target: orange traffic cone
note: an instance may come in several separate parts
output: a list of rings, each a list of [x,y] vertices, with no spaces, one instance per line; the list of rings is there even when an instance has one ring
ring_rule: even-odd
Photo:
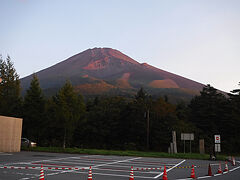
[[[167,176],[166,167],[165,165],[164,167],[163,180],[168,180]]]
[[[133,167],[131,167],[130,175],[129,180],[134,180],[133,169]]]
[[[42,164],[40,170],[40,175],[39,180],[44,180],[44,172]]]
[[[221,164],[220,162],[219,165],[218,172],[216,173],[221,174],[222,173]]]
[[[208,176],[213,176],[211,166],[209,163],[208,174]]]
[[[191,178],[195,179],[196,178],[195,174],[194,165],[192,165],[191,174],[190,178]]]
[[[224,172],[227,172],[228,170],[227,160],[225,163],[225,167]]]
[[[92,167],[91,166],[89,167],[88,180],[92,180]]]
[[[235,158],[233,156],[232,158],[232,165],[235,166],[236,164]]]

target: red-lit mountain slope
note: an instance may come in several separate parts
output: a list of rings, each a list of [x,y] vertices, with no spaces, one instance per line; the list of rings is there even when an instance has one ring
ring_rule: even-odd
[[[176,95],[185,94],[193,95],[198,93],[204,85],[186,78],[177,75],[154,67],[145,63],[142,64],[136,61],[117,50],[109,48],[95,48],[93,49],[89,49],[73,56],[55,65],[36,73],[40,81],[40,85],[45,92],[53,92],[60,88],[64,84],[66,80],[70,80],[76,89],[78,91],[85,95],[92,95],[113,93],[117,94],[118,93],[135,93],[141,86],[154,94],[163,93],[166,95],[176,93]],[[29,86],[32,77],[30,76],[21,79],[23,89],[26,90]]]

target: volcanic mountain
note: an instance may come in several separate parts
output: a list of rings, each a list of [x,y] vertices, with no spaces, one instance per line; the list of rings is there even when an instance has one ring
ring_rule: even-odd
[[[66,80],[70,80],[76,90],[84,95],[116,94],[131,94],[135,93],[142,87],[152,94],[168,95],[173,96],[185,96],[187,95],[192,96],[199,93],[204,85],[186,78],[180,76],[157,68],[147,64],[148,63],[140,63],[117,50],[109,48],[96,48],[92,49],[89,49],[73,56],[57,64],[36,73],[36,74],[39,79],[41,87],[44,91],[54,95],[58,89],[63,86]],[[29,87],[32,78],[31,75],[20,80],[24,91]]]

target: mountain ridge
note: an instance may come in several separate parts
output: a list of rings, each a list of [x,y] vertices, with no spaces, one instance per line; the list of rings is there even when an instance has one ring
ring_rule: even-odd
[[[58,89],[64,84],[66,80],[70,80],[77,91],[87,95],[91,94],[91,84],[93,89],[100,88],[102,84],[105,93],[107,94],[109,90],[124,91],[130,90],[129,91],[133,92],[142,87],[147,89],[151,89],[155,92],[162,89],[169,89],[181,91],[181,89],[186,89],[183,91],[196,92],[191,95],[199,93],[204,85],[200,83],[164,70],[157,68],[146,63],[141,63],[124,54],[117,50],[110,48],[94,48],[92,49],[88,49],[82,52],[72,56],[52,66],[42,70],[36,73],[39,79],[41,87],[43,90],[47,91],[47,89]],[[31,75],[21,79],[24,91],[28,88],[31,80]],[[98,95],[97,91],[93,94]],[[84,88],[84,92],[80,90]],[[99,94],[103,94],[102,90]],[[89,94],[87,90],[87,89],[89,89]]]

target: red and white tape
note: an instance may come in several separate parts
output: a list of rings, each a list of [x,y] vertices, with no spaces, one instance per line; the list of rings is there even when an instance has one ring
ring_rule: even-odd
[[[84,167],[80,168],[74,167],[46,167],[46,166],[42,168],[45,170],[87,170],[90,168],[88,167]],[[42,167],[38,166],[40,167],[34,166],[27,166],[23,167],[15,166],[0,166],[0,170],[1,168],[6,169],[39,169]],[[164,168],[160,167],[158,168],[135,168],[134,171],[141,171],[156,170],[161,170]]]
[[[133,170],[136,171],[142,171],[155,170],[161,170],[163,168],[161,167],[159,168],[137,168]]]
[[[58,167],[45,167],[42,169],[47,170],[47,169],[51,170],[87,170],[90,168],[72,168]],[[27,166],[25,167],[11,166],[4,166],[0,167],[0,168],[7,169],[39,169],[42,167],[31,167]]]

